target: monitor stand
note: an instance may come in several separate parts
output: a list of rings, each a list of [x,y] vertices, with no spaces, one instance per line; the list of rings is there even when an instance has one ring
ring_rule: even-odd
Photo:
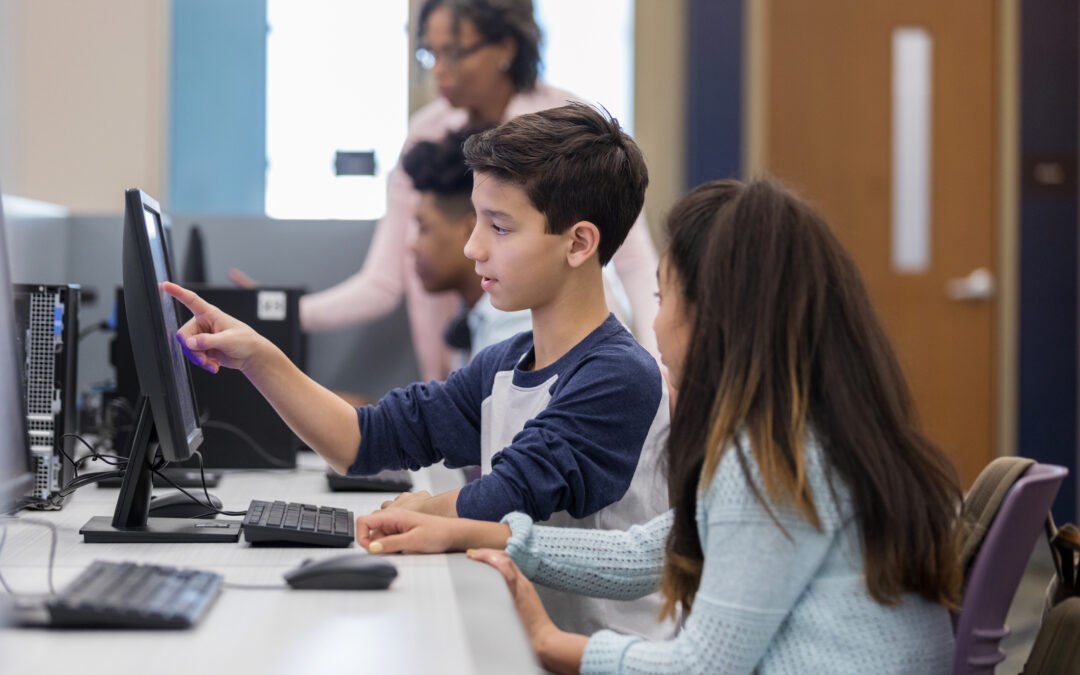
[[[152,481],[151,464],[157,449],[156,434],[148,398],[140,396],[137,406],[136,426],[133,435],[126,469],[113,516],[95,516],[80,529],[86,543],[225,543],[238,541],[241,522],[200,519],[160,518],[148,518]]]

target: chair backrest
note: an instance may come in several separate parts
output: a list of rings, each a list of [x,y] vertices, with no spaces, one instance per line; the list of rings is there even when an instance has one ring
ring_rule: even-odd
[[[954,675],[992,675],[997,664],[1005,658],[998,644],[1010,632],[1005,625],[1006,615],[1037,538],[1042,532],[1050,508],[1067,471],[1064,467],[1034,463],[1009,489],[978,550],[975,554],[967,575],[961,609],[954,619],[955,637]]]

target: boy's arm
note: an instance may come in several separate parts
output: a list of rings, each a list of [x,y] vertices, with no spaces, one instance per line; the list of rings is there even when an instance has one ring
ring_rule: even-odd
[[[304,374],[279,349],[248,326],[205,301],[196,294],[173,283],[167,282],[161,288],[189,308],[194,316],[180,330],[177,337],[188,359],[206,370],[215,373],[222,367],[241,370],[295,433],[310,447],[322,455],[334,469],[343,472],[355,461],[361,440],[355,409],[339,397]]]

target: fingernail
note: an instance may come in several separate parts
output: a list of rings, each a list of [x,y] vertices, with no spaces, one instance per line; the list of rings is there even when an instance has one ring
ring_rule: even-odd
[[[471,558],[474,557],[477,552],[477,550],[471,548],[466,550],[466,555]]]
[[[383,548],[382,544],[379,542],[372,542],[368,548],[369,552],[374,553],[380,553]]]
[[[197,342],[195,338],[193,337],[189,337],[186,341],[187,346],[192,349],[197,348]]]

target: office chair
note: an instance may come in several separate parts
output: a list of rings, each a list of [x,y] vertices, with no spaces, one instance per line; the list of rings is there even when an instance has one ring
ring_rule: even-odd
[[[965,577],[965,586],[960,611],[953,617],[955,641],[953,675],[993,675],[997,664],[1005,658],[998,645],[1009,632],[1005,619],[1036,540],[1040,536],[1050,508],[1067,471],[1064,467],[1035,463],[1017,458],[1003,458],[991,463],[976,482],[991,483],[994,492],[1006,491],[981,541],[970,547],[972,553]],[[971,511],[987,504],[971,504],[975,487],[965,499],[964,517],[978,519],[980,514]],[[1013,463],[1003,472],[1003,464]]]

